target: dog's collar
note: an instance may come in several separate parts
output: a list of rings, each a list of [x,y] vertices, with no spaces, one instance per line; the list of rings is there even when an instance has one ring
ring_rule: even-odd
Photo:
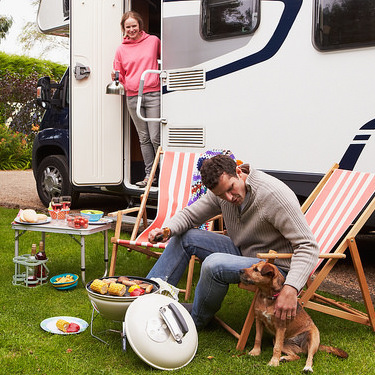
[[[276,300],[280,293],[277,293],[272,296],[270,297],[266,297],[271,300]]]

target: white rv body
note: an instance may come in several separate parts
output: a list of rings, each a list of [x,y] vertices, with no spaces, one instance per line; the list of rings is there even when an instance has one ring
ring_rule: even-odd
[[[161,66],[162,88],[161,121],[161,144],[164,149],[203,152],[208,149],[230,149],[237,158],[276,175],[293,187],[297,194],[306,195],[318,179],[335,162],[340,162],[344,168],[375,172],[374,156],[375,102],[375,43],[327,51],[319,50],[313,43],[318,0],[262,0],[252,14],[256,27],[252,33],[208,40],[202,36],[202,1],[162,1],[160,14],[162,49]],[[84,2],[71,2],[71,70],[79,63],[90,69],[89,76],[79,81],[71,74],[71,171],[73,184],[117,185],[122,182],[129,189],[134,188],[131,173],[133,139],[130,135],[133,130],[122,98],[105,94],[105,87],[109,83],[115,49],[121,43],[120,18],[124,10],[144,8],[145,0],[135,0],[131,3],[120,1],[85,0]]]
[[[185,35],[186,28],[177,26],[182,25],[188,13],[191,24],[199,25],[200,11],[200,2],[180,1],[164,3],[163,25],[169,27],[168,32],[164,29],[163,45],[164,49],[163,70],[183,68],[188,70],[203,69],[206,79],[201,89],[174,91],[163,95],[163,116],[167,122],[163,134],[163,144],[172,148],[168,128],[191,127],[202,128],[204,136],[202,142],[203,148],[230,148],[239,159],[249,161],[258,168],[274,171],[308,174],[325,172],[333,162],[340,162],[351,144],[366,144],[357,160],[351,161],[358,170],[375,171],[373,159],[375,149],[374,138],[354,142],[353,137],[364,134],[372,136],[374,125],[369,129],[360,129],[375,118],[373,86],[375,82],[375,75],[372,70],[375,63],[375,47],[327,52],[317,51],[312,42],[313,13],[313,1],[262,1],[260,25],[253,35],[241,38],[245,43],[237,47],[231,39],[228,47],[223,44],[229,40],[202,41],[198,26]],[[277,51],[267,51],[271,38],[277,38],[277,29],[282,23],[283,14],[292,3],[302,3],[294,21]],[[241,59],[248,59],[248,66],[237,69]],[[212,57],[213,51],[227,48],[225,53]],[[176,56],[170,65],[166,54]],[[263,59],[255,56],[262,53],[268,56]],[[184,63],[189,59],[194,63],[189,66]],[[216,74],[215,78],[208,80],[209,76]],[[187,149],[194,146],[187,144]]]

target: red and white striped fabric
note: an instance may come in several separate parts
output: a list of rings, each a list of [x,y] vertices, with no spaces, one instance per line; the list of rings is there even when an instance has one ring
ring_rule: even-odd
[[[308,210],[305,215],[307,220],[318,243],[322,254],[329,253],[348,229],[355,219],[363,209],[375,191],[375,175],[367,173],[336,169]],[[322,260],[320,260],[316,268],[317,268]]]
[[[134,241],[122,240],[118,240],[118,243],[136,245],[146,247],[161,248],[165,248],[166,243],[151,244],[147,240],[148,234],[152,229],[165,227],[165,223],[177,212],[186,206],[189,200],[191,193],[193,171],[199,157],[199,153],[194,153],[172,152],[166,151],[163,156],[162,165],[159,180],[159,191],[157,215],[155,219],[150,226],[145,229]]]

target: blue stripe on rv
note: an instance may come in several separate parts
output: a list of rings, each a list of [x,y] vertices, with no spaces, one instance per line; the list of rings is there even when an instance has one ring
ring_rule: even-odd
[[[207,72],[206,75],[206,81],[214,79],[254,65],[258,64],[267,60],[274,56],[278,51],[284,42],[297,16],[302,4],[302,0],[276,0],[283,2],[285,7],[276,30],[267,44],[261,51],[231,63]]]
[[[341,169],[353,170],[363,150],[366,145],[365,141],[364,143],[351,143],[344,154],[339,164]],[[375,130],[375,119],[368,122],[358,130]],[[360,134],[355,136],[353,140],[356,141],[360,140],[367,141],[371,135],[362,135]]]

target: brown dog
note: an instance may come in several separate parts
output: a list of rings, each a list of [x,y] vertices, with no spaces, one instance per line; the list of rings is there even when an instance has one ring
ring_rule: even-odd
[[[291,320],[282,320],[274,316],[274,306],[277,295],[281,290],[283,286],[284,280],[283,276],[275,265],[261,261],[249,268],[241,270],[240,275],[241,281],[245,284],[254,284],[260,289],[255,304],[256,335],[254,347],[248,354],[255,356],[259,355],[261,351],[261,343],[264,327],[275,336],[273,354],[272,358],[268,364],[271,366],[278,366],[280,361],[292,361],[301,358],[296,354],[303,353],[307,353],[307,359],[303,372],[313,372],[312,368],[313,358],[318,349],[320,350],[332,353],[340,357],[347,358],[347,353],[340,349],[320,345],[320,335],[318,330],[311,318],[303,308],[298,304],[295,318]],[[285,353],[286,356],[281,357],[281,353]]]

